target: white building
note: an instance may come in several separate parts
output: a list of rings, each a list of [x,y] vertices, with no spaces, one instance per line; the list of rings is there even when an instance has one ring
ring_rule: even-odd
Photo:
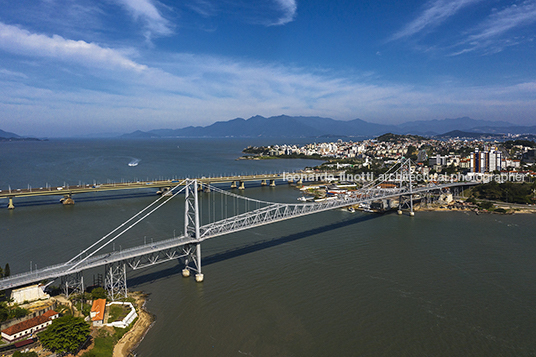
[[[30,319],[11,326],[1,331],[1,335],[6,341],[11,342],[25,338],[30,338],[36,333],[44,329],[51,324],[53,320],[60,316],[59,314],[53,310],[48,310],[43,314]]]

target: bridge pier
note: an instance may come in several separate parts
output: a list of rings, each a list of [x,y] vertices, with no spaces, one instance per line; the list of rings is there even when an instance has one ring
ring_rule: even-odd
[[[190,276],[191,272],[192,271],[196,272],[195,278],[197,282],[202,282],[204,279],[204,275],[202,274],[201,261],[201,243],[196,243],[194,244],[190,244],[184,247],[184,252],[186,256],[185,261],[185,266],[182,271],[182,275],[186,278]],[[190,262],[194,264],[190,265]]]
[[[74,205],[75,203],[76,202],[72,199],[72,195],[73,194],[69,193],[65,195],[64,196],[60,201],[64,205]]]
[[[237,187],[236,181],[232,181],[231,184],[231,189],[236,189]]]
[[[269,186],[271,187],[275,187],[276,186],[275,182],[276,181],[272,179],[271,181],[270,179],[270,183]]]
[[[197,260],[196,264],[198,269],[198,272],[195,277],[197,283],[198,282],[202,282],[204,279],[204,275],[202,274],[201,265],[201,245],[202,244],[198,243],[196,245],[196,254]]]
[[[297,186],[303,186],[303,182],[301,178],[296,182]]]
[[[239,190],[245,190],[245,185],[244,181],[240,181],[239,184]]]
[[[11,197],[9,197],[8,209],[13,210],[15,207],[13,203],[13,198]]]
[[[159,194],[163,196],[166,196],[171,195],[171,187],[161,187],[163,188],[159,188],[159,191],[158,189],[157,194]]]
[[[261,186],[267,186],[268,184],[267,185],[267,180],[265,179],[264,178],[261,182]]]

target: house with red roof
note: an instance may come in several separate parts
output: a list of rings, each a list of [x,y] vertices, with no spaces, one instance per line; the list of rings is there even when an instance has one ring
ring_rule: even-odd
[[[1,335],[6,341],[11,342],[25,338],[30,338],[36,333],[43,330],[53,322],[51,321],[59,317],[59,313],[58,313],[53,310],[48,310],[43,314],[16,324],[9,327],[1,331]]]
[[[102,326],[104,322],[104,317],[106,305],[106,300],[104,299],[97,299],[93,301],[93,303],[92,308],[90,313],[90,317],[93,323],[93,326]]]

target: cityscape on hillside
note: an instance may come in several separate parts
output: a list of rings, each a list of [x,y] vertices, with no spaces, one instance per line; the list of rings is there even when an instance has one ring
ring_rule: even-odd
[[[354,172],[381,167],[386,167],[402,157],[407,157],[415,161],[417,172],[433,179],[442,173],[453,174],[468,173],[487,174],[514,173],[529,177],[536,176],[536,143],[528,140],[512,140],[501,142],[457,139],[441,140],[432,139],[409,135],[403,135],[386,134],[377,138],[356,142],[339,140],[335,142],[310,143],[302,146],[285,144],[260,147],[249,147],[244,149],[245,158],[252,159],[259,159],[265,157],[302,157],[321,158],[337,162],[323,164],[324,167],[351,168]]]

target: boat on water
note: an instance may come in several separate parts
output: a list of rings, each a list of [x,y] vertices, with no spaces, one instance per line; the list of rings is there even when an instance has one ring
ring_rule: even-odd
[[[140,160],[139,159],[135,159],[133,160],[127,164],[129,165],[127,166],[135,167],[133,166],[137,166]]]
[[[354,213],[355,211],[356,210],[352,207],[349,207],[348,210],[349,212]]]

